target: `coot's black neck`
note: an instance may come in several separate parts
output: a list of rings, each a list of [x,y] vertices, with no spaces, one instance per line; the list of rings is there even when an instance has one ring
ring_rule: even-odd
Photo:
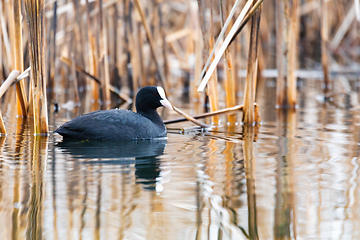
[[[151,110],[141,111],[139,111],[137,112],[150,120],[157,125],[163,127],[164,125],[163,121],[157,111],[153,109],[149,109]]]

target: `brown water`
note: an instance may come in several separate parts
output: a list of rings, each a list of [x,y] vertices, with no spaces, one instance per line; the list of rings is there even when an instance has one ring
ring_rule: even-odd
[[[275,111],[273,95],[274,87],[268,87],[272,94],[265,94],[258,102],[261,108],[262,124],[260,128],[237,126],[231,129],[225,125],[208,132],[189,131],[183,134],[171,129],[167,141],[160,141],[120,144],[61,143],[61,136],[51,134],[48,138],[32,136],[27,125],[16,130],[16,124],[5,118],[9,133],[6,138],[1,138],[0,175],[0,239],[205,239],[246,239],[246,235],[253,239],[360,239],[359,134],[359,109],[335,106],[318,101],[321,90],[313,89],[315,85],[310,83],[300,92],[300,108],[295,112]],[[74,115],[63,108],[59,114],[50,113],[51,131]],[[191,123],[180,123],[172,127],[190,127]],[[226,122],[226,116],[221,116],[222,121]]]

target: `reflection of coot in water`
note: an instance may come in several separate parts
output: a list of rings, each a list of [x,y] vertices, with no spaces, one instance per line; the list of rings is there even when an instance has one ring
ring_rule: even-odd
[[[155,190],[156,180],[160,172],[159,166],[160,164],[158,156],[163,155],[166,144],[166,140],[162,141],[140,141],[118,142],[109,142],[87,141],[83,142],[75,141],[67,141],[58,143],[57,146],[61,149],[63,153],[70,154],[73,158],[85,160],[81,162],[88,164],[105,165],[109,166],[114,165],[122,165],[135,164],[136,183],[141,183],[145,189]]]

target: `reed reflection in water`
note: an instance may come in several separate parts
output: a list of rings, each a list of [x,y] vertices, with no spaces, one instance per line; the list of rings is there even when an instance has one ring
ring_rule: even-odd
[[[205,133],[192,131],[186,134],[169,133],[166,141],[148,141],[127,143],[61,142],[61,138],[52,134],[48,137],[34,137],[25,123],[17,129],[9,130],[9,135],[0,139],[1,154],[0,161],[0,218],[4,220],[0,227],[0,239],[222,239],[341,239],[356,239],[360,237],[359,178],[359,124],[360,114],[355,110],[340,110],[319,105],[300,109],[295,112],[279,110],[276,114],[267,114],[268,108],[263,108],[263,122],[261,127],[224,126]]]

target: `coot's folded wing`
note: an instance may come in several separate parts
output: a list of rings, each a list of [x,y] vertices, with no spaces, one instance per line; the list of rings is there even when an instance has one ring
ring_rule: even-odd
[[[110,110],[93,112],[77,117],[61,126],[55,131],[65,138],[78,139],[84,139],[104,140],[108,139],[119,140],[131,140],[135,138],[141,138],[142,132],[147,130],[143,125],[144,121],[149,121],[145,117],[131,111],[115,109]]]

